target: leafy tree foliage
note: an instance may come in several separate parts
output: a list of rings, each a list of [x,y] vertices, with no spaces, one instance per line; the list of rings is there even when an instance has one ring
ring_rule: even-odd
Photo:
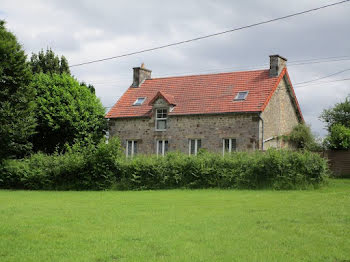
[[[51,74],[55,73],[57,74],[61,74],[65,73],[66,74],[71,75],[68,62],[66,58],[62,55],[60,59],[58,55],[55,55],[54,51],[51,48],[46,50],[46,52],[45,53],[42,49],[38,54],[32,54],[30,63],[32,70],[33,73],[36,74],[40,73]],[[81,82],[80,85],[85,87],[89,89],[92,93],[95,93],[95,89],[93,85],[89,84],[84,83],[86,82]]]
[[[35,120],[33,110],[35,105],[32,101],[36,92],[30,85],[32,76],[29,64],[26,61],[26,56],[21,46],[14,35],[6,29],[4,21],[0,21],[0,160],[5,158],[16,157],[20,157],[30,152],[32,145],[29,141],[29,137],[34,133],[35,127]]]
[[[85,87],[89,89],[93,94],[95,94],[95,90],[94,86],[90,84],[86,84],[85,82],[81,82],[80,85]]]
[[[331,131],[331,127],[335,124],[340,124],[348,128],[350,128],[350,96],[346,98],[344,102],[338,103],[332,108],[324,110],[320,117],[322,121],[326,123],[328,130]]]
[[[328,129],[329,133],[325,140],[325,144],[328,148],[336,150],[345,150],[350,149],[350,96],[348,96],[344,102],[338,103],[332,108],[324,110],[320,117],[326,124]]]
[[[64,149],[65,144],[70,145],[77,142],[98,143],[105,133],[107,123],[104,117],[104,109],[98,98],[88,89],[80,85],[78,81],[68,74],[46,74],[40,73],[33,76],[33,85],[37,92],[36,102],[37,106],[35,111],[37,119],[38,125],[36,130],[37,134],[33,137],[34,150],[49,153],[53,153],[56,149],[60,150]]]
[[[38,54],[32,54],[30,63],[32,70],[33,74],[40,73],[49,73],[64,74],[62,73],[70,74],[69,66],[68,63],[67,59],[63,56],[62,55],[60,59],[51,49],[47,49],[45,53],[42,49]]]
[[[312,151],[316,151],[321,150],[321,146],[317,143],[314,135],[313,135],[309,126],[305,124],[298,124],[298,125],[294,127],[292,131],[289,135],[284,137],[285,140],[288,141],[293,144],[296,148],[301,149],[309,150]]]
[[[350,128],[344,126],[344,125],[339,124],[335,124],[331,127],[329,135],[326,137],[325,142],[326,146],[331,149],[336,150],[345,150],[350,149]]]

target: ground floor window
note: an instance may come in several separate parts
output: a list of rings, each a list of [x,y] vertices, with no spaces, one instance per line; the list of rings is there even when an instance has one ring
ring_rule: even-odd
[[[166,140],[157,140],[156,149],[157,155],[160,155],[164,156],[168,151],[168,141]]]
[[[201,147],[201,139],[189,139],[189,154],[192,155],[197,155],[198,152]]]
[[[229,138],[227,139],[223,139],[223,154],[228,153],[230,153],[236,151],[237,147],[236,140],[235,138]]]
[[[135,140],[128,140],[127,142],[126,151],[126,155],[127,157],[131,157],[137,154],[138,148],[138,142]]]

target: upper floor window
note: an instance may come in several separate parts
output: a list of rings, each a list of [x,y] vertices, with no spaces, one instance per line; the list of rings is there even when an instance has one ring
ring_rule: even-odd
[[[198,152],[201,147],[201,139],[190,139],[189,142],[189,154],[192,155],[197,155]]]
[[[168,151],[168,141],[166,140],[157,140],[156,148],[157,154],[158,155],[164,156]]]
[[[238,94],[236,96],[234,100],[245,100],[248,94],[248,91],[244,91],[242,92],[238,92]]]
[[[236,151],[237,147],[236,139],[234,138],[229,138],[227,139],[223,139],[223,154],[228,153],[232,153],[230,152]]]
[[[127,142],[126,151],[126,155],[127,157],[131,157],[137,154],[138,148],[138,144],[136,140],[128,140]]]
[[[167,129],[167,118],[168,110],[166,109],[156,109],[156,130],[159,131],[163,131]]]
[[[147,98],[143,97],[140,97],[142,98],[137,98],[133,105],[136,106],[142,105],[142,104],[145,100]]]

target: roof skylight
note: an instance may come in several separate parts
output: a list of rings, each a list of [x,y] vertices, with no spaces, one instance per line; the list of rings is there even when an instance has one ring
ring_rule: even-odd
[[[135,106],[139,106],[142,105],[146,98],[144,97],[140,97],[142,98],[137,98],[133,105]]]
[[[248,94],[248,91],[244,91],[242,92],[238,92],[238,93],[235,98],[234,100],[237,100],[235,101],[240,100],[245,100]]]

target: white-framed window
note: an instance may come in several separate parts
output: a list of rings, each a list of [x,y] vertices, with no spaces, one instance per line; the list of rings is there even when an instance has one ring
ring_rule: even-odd
[[[168,151],[168,140],[157,140],[156,147],[156,151],[157,155],[159,155],[164,156]]]
[[[189,154],[192,155],[197,155],[198,152],[201,147],[201,139],[189,139]]]
[[[235,101],[240,100],[245,100],[249,92],[248,91],[244,91],[242,92],[238,92],[238,93],[235,98],[234,100],[237,100]]]
[[[132,157],[137,154],[138,150],[138,141],[136,140],[127,140],[126,147],[126,156],[128,157]]]
[[[167,129],[167,118],[168,110],[166,109],[156,109],[156,120],[155,127],[156,131],[163,131]]]
[[[134,106],[138,106],[142,105],[146,98],[144,97],[139,97],[141,98],[137,98],[135,102],[133,104]]]
[[[223,141],[223,154],[228,153],[230,153],[236,151],[237,147],[236,139],[234,138],[224,138]]]

